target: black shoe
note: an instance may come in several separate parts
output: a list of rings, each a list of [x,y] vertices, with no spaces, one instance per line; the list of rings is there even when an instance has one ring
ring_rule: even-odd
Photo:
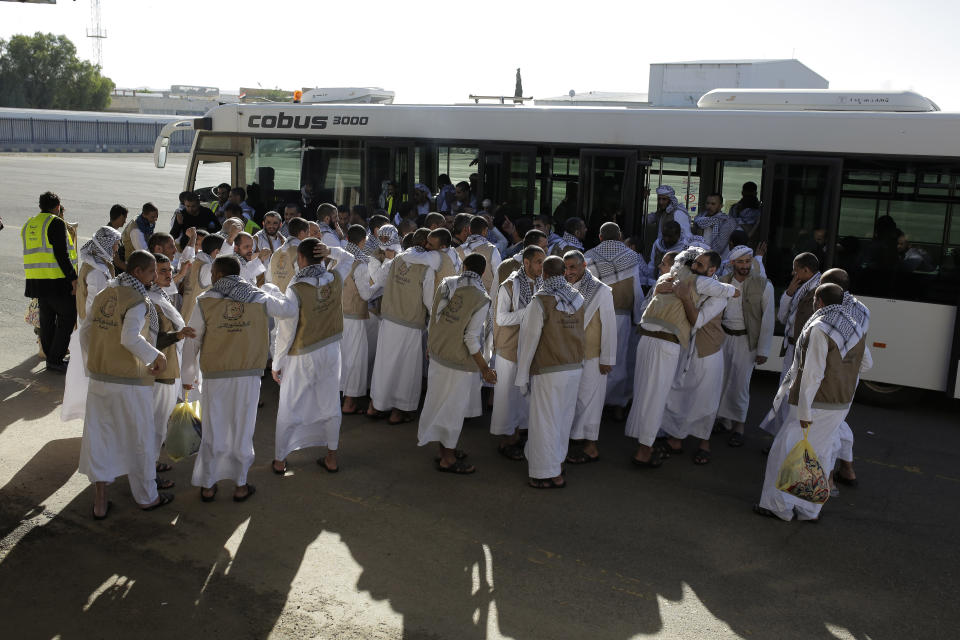
[[[57,373],[67,373],[67,364],[63,362],[55,363],[50,363],[49,361],[46,365],[46,370]]]

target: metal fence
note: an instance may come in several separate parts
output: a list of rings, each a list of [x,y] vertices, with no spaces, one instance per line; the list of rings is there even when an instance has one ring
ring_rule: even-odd
[[[0,117],[0,151],[106,151],[152,152],[155,141],[161,130],[168,121],[148,121],[115,119],[105,120],[76,120],[68,118],[56,119],[21,117]],[[175,152],[189,152],[195,132],[191,131],[176,131],[171,138],[170,151]]]

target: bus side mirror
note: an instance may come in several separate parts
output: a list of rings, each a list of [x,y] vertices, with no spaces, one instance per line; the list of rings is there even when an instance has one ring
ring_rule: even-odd
[[[158,150],[157,156],[155,160],[155,164],[157,168],[164,168],[166,163],[167,156],[169,143],[169,137],[162,138],[161,144]]]

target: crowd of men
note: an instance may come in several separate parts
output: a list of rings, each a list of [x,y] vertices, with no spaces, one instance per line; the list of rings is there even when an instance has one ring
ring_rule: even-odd
[[[821,274],[817,256],[807,252],[795,256],[793,276],[775,311],[773,288],[763,268],[764,243],[750,249],[760,204],[723,214],[720,195],[709,198],[705,214],[691,219],[668,185],[657,189],[658,207],[649,220],[660,230],[647,259],[627,245],[616,222],[605,222],[592,239],[582,218],[566,217],[563,235],[552,234],[552,217],[542,216],[520,238],[513,224],[494,227],[490,215],[440,213],[425,192],[426,210],[412,217],[319,204],[307,221],[298,202],[256,220],[241,190],[223,184],[212,207],[201,206],[195,193],[183,193],[169,232],[157,231],[158,208],[148,202],[132,221],[122,205],[78,252],[63,222],[59,197],[49,192],[40,196],[40,212],[22,228],[28,295],[41,299],[41,342],[51,369],[67,371],[62,418],[85,420],[79,469],[94,483],[94,518],[108,517],[107,484],[125,474],[140,509],[155,509],[173,501],[172,482],[157,475],[171,468],[158,460],[170,416],[178,400],[200,398],[203,426],[192,478],[203,502],[215,501],[219,481],[233,482],[233,501],[246,501],[257,489],[246,479],[254,458],[253,438],[262,376],[268,367],[279,387],[273,472],[283,475],[291,452],[320,446],[319,466],[336,474],[342,414],[360,414],[395,425],[418,420],[417,444],[437,446],[434,465],[439,472],[468,476],[477,470],[458,445],[464,420],[491,410],[490,431],[502,456],[526,465],[527,484],[542,489],[566,487],[564,466],[597,462],[601,419],[625,420],[625,434],[638,442],[632,462],[638,469],[655,469],[693,442],[692,461],[699,466],[711,462],[710,434],[724,429],[729,447],[743,446],[752,372],[770,356],[776,317],[786,326],[782,384],[762,427],[775,434],[757,514],[816,520],[820,509],[776,489],[776,473],[791,448],[805,433],[823,465],[838,482],[854,483],[851,431],[845,420],[861,372],[871,365],[865,342],[870,313],[850,292],[846,273],[836,268]],[[74,301],[77,326],[62,305]]]

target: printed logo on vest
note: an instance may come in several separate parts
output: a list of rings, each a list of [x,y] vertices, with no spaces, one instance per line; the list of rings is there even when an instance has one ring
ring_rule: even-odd
[[[457,314],[461,309],[463,305],[462,297],[458,295],[454,295],[447,305],[445,310],[452,314]]]
[[[235,301],[230,301],[225,307],[223,318],[228,321],[234,321],[240,319],[244,313],[244,303]]]
[[[116,312],[117,302],[112,299],[108,299],[101,305],[100,310],[101,314],[106,318],[110,318],[114,316]]]
[[[330,299],[332,293],[331,288],[328,284],[319,288],[318,292],[318,296],[320,301],[324,302]]]

